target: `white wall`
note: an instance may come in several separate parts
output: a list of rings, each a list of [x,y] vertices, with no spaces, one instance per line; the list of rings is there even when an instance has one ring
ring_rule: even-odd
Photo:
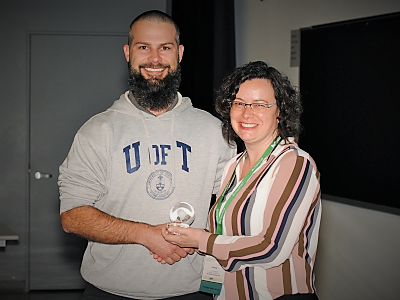
[[[395,12],[400,12],[400,0],[262,0],[235,0],[236,35],[237,64],[238,66],[250,61],[258,60],[262,60],[270,64],[288,76],[294,85],[298,85],[299,71],[297,67],[290,67],[290,38],[291,30],[317,25]]]
[[[315,270],[317,294],[321,300],[371,299],[394,300],[399,299],[398,290],[400,279],[400,260],[399,256],[400,240],[400,216],[324,200],[318,251]]]
[[[326,200],[324,200],[319,246],[315,270],[317,293],[321,300],[371,299],[399,299],[397,287],[400,282],[400,260],[399,256],[400,242],[400,216]],[[256,60],[263,60],[287,75],[295,86],[299,84],[299,68],[290,66],[290,38],[291,30],[317,25],[395,12],[400,12],[400,0],[239,0],[235,0],[237,66]],[[321,175],[323,192],[323,173]]]

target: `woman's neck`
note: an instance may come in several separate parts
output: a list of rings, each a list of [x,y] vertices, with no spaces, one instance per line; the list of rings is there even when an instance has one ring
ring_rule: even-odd
[[[262,145],[260,145],[254,146],[245,144],[247,153],[247,157],[251,166],[254,166],[256,163],[261,157],[277,136],[278,135],[274,135],[273,138],[272,138]]]
[[[269,142],[262,146],[253,147],[250,145],[246,145],[245,143],[247,155],[244,160],[243,166],[240,178],[242,180],[253,167],[261,157],[274,140],[275,140],[276,136],[274,136],[274,138],[269,141]]]

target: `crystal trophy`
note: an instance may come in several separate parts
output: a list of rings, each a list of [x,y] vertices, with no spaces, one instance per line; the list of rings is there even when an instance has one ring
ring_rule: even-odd
[[[170,226],[178,226],[188,228],[193,222],[195,218],[195,214],[194,209],[189,203],[185,202],[179,202],[171,208],[170,213],[170,218],[171,222],[167,224],[167,231]]]

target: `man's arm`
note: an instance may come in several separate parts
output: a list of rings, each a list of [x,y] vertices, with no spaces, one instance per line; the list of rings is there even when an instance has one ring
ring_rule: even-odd
[[[153,253],[157,253],[166,263],[171,264],[178,262],[181,258],[186,256],[187,252],[183,249],[175,245],[173,245],[165,241],[161,234],[161,230],[165,224],[155,226],[143,223],[125,220],[111,216],[91,206],[80,206],[64,212],[61,215],[62,226],[65,232],[69,233],[73,233],[92,241],[108,244],[140,244],[144,246]]]

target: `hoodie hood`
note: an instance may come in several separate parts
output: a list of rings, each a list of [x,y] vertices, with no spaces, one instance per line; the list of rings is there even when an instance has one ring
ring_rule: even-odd
[[[178,102],[174,108],[158,116],[153,115],[148,113],[144,113],[133,105],[129,98],[129,91],[127,91],[121,95],[119,99],[115,101],[111,107],[106,110],[109,111],[114,111],[128,115],[140,117],[142,113],[145,119],[160,118],[170,118],[174,115],[179,115],[183,113],[192,107],[192,101],[187,97],[183,97],[179,92],[177,93],[178,97]]]

